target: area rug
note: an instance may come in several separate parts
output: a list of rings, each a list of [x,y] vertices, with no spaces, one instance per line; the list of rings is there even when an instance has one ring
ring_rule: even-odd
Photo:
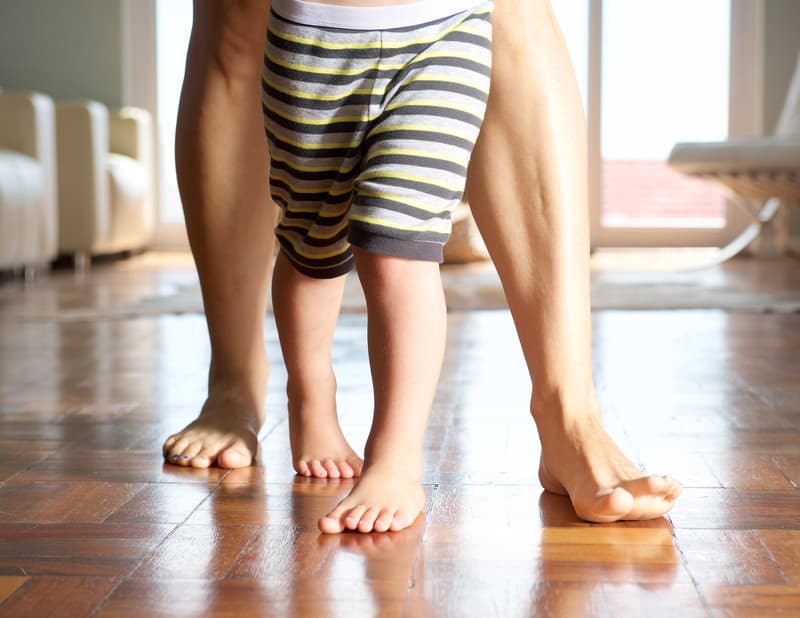
[[[713,309],[727,311],[758,313],[800,313],[800,287],[761,289],[749,281],[746,285],[716,269],[676,272],[596,272],[592,274],[591,297],[593,310],[662,310]],[[171,314],[201,314],[203,310],[199,284],[176,286],[172,293],[149,297],[125,304],[64,309],[55,312],[22,314],[17,317],[25,320],[70,322],[79,322],[103,319],[128,319]],[[447,266],[441,268],[448,311],[494,310],[506,309],[507,305],[499,279],[491,265]],[[342,309],[345,313],[360,313],[366,310],[363,292],[356,276],[350,275],[347,280]]]

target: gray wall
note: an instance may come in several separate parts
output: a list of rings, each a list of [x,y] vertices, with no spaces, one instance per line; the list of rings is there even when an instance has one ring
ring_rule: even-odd
[[[764,131],[770,134],[774,129],[785,99],[792,76],[794,72],[800,47],[800,0],[767,0],[765,4],[764,97]]]
[[[123,73],[122,0],[0,0],[0,88],[10,90],[39,90],[59,99],[92,98],[115,107],[123,105]]]
[[[765,21],[764,88],[764,128],[766,133],[771,133],[774,129],[787,93],[790,82],[794,72],[800,47],[800,0],[767,0]],[[791,244],[795,251],[800,251],[800,209],[794,208],[789,212]]]

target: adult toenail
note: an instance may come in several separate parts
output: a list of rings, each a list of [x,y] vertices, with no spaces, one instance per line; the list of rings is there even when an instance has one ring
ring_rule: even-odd
[[[175,460],[180,458],[180,455],[178,454],[176,454],[172,456],[172,459]]]
[[[189,456],[185,456],[184,454],[183,459],[189,459]]]

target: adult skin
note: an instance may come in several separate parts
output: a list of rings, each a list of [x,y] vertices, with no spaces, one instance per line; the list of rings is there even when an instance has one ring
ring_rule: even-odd
[[[680,484],[666,476],[643,476],[638,467],[626,458],[603,428],[592,377],[589,271],[588,171],[585,117],[568,51],[549,0],[495,0],[493,19],[493,56],[492,83],[486,115],[469,167],[467,190],[472,211],[500,276],[534,386],[531,409],[543,445],[539,474],[543,487],[552,492],[569,495],[579,517],[594,521],[653,518],[667,512],[680,492]]]
[[[470,165],[467,189],[473,212],[502,280],[535,389],[531,409],[542,443],[540,478],[546,490],[569,495],[579,517],[598,522],[658,517],[670,509],[681,487],[669,477],[645,476],[624,456],[603,428],[592,378],[585,121],[575,80],[564,41],[548,0],[495,0],[492,86],[486,116]],[[273,240],[274,209],[267,197],[267,156],[260,111],[260,76],[269,2],[195,0],[195,17],[178,122],[176,160],[189,237],[201,280],[212,349],[208,398],[197,420],[167,440],[163,450],[168,461],[179,465],[237,467],[250,465],[256,452],[258,430],[262,423],[267,366],[262,332]]]

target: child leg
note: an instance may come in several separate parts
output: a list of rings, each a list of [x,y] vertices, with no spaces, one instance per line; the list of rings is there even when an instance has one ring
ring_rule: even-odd
[[[399,530],[411,525],[423,508],[425,499],[421,486],[423,436],[443,360],[446,331],[446,310],[438,263],[429,261],[412,260],[370,253],[354,247],[357,266],[367,300],[368,314],[368,342],[375,401],[374,418],[365,453],[365,462],[361,477],[350,493],[329,513],[319,521],[319,530],[329,533],[340,533],[346,528],[362,532]]]
[[[272,285],[274,314],[288,377],[287,387],[291,449],[294,468],[300,475],[324,478],[350,478],[360,473],[362,462],[344,438],[338,422],[336,404],[336,383],[331,364],[331,352],[334,330],[342,299],[345,276],[325,279],[318,279],[300,273],[281,250],[276,262]]]

